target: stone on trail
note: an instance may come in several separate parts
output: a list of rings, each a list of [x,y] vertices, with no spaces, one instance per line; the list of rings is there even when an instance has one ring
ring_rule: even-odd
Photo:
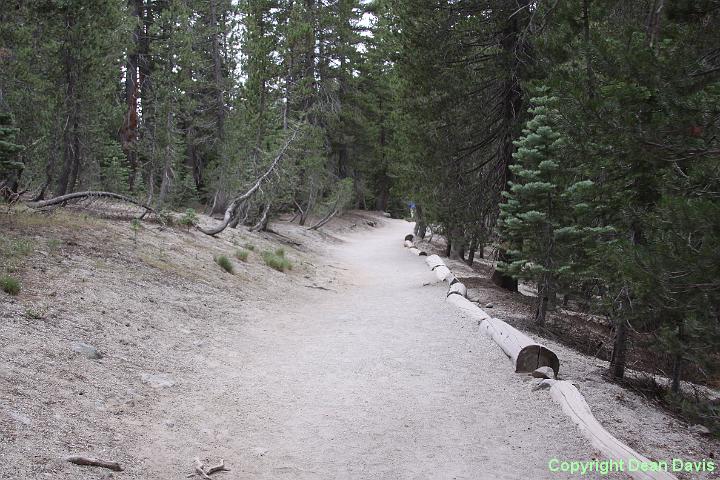
[[[167,376],[161,374],[157,374],[143,373],[141,376],[142,382],[148,384],[154,388],[168,388],[174,386],[175,382]]]
[[[30,418],[28,416],[16,411],[10,410],[6,410],[6,412],[9,417],[17,422],[27,426],[30,426],[32,422]]]
[[[709,434],[710,430],[706,427],[703,425],[697,424],[690,427],[689,428],[690,431],[695,433],[704,434]]]
[[[551,382],[546,381],[549,379],[544,379],[532,386],[532,391],[545,390],[550,389],[551,385]]]
[[[547,366],[543,366],[543,367],[538,368],[532,372],[532,376],[536,378],[551,379],[555,378],[554,377],[554,373],[553,369]]]
[[[81,342],[74,342],[71,347],[74,352],[81,354],[87,358],[95,360],[103,358],[103,354],[98,351],[98,349],[91,345]]]
[[[492,308],[494,307],[493,303],[487,303],[485,306],[485,308]]]

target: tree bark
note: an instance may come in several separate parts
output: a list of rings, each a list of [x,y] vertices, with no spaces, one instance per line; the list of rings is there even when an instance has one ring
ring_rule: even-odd
[[[509,187],[508,183],[512,178],[510,167],[513,163],[513,153],[515,148],[512,142],[515,139],[524,108],[523,103],[522,89],[520,84],[521,68],[530,60],[528,48],[521,29],[527,26],[529,0],[522,0],[517,2],[517,12],[522,12],[509,18],[505,27],[500,33],[500,44],[507,63],[507,75],[503,88],[502,111],[502,123],[499,136],[499,150],[498,155],[502,172],[502,189],[506,191]],[[495,269],[491,278],[494,283],[504,289],[517,291],[517,281],[506,274]],[[498,253],[498,260],[508,259],[505,250],[501,248]],[[525,57],[521,62],[521,57]]]
[[[625,319],[619,316],[616,321],[615,335],[612,354],[609,369],[610,376],[615,379],[622,379],[624,376],[626,361],[627,335],[627,325]]]
[[[63,164],[57,184],[56,195],[63,195],[74,188],[79,168],[79,148],[80,144],[79,135],[79,112],[80,102],[78,98],[78,62],[72,52],[73,46],[67,44],[63,50],[63,65],[65,80],[65,101],[67,106],[62,138],[63,150]],[[73,42],[71,36],[76,20],[69,8],[66,15],[67,43]]]

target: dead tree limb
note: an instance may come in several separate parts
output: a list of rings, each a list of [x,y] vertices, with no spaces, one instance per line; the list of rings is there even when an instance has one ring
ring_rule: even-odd
[[[269,219],[269,215],[270,209],[272,205],[272,202],[268,202],[263,210],[262,216],[258,222],[249,230],[252,231],[263,231],[267,229]]]
[[[197,228],[202,232],[208,235],[215,235],[223,231],[230,223],[237,209],[245,202],[255,194],[260,188],[265,181],[279,165],[284,157],[290,145],[298,135],[298,130],[294,130],[285,142],[280,150],[268,168],[245,193],[234,198],[225,211],[224,218],[220,225],[209,229]]]
[[[197,475],[206,480],[211,480],[211,477],[209,475],[219,472],[224,471],[230,471],[230,469],[225,466],[224,462],[221,458],[220,464],[206,468],[204,464],[198,459],[200,458],[195,458],[193,464],[194,469],[194,473],[187,475],[187,479]]]
[[[72,455],[65,458],[66,461],[77,465],[88,466],[94,466],[106,468],[115,471],[123,471],[123,468],[117,462],[107,461],[102,460],[88,457]]]
[[[210,478],[204,468],[204,467],[203,463],[198,459],[200,458],[195,458],[194,461],[194,467],[195,473],[205,480],[210,480]]]
[[[308,228],[308,230],[317,230],[326,224],[334,217],[339,213],[339,209],[335,208],[319,221],[314,225]]]
[[[144,209],[144,213],[139,217],[142,218],[148,213],[155,213],[153,209],[147,205],[126,196],[111,192],[97,191],[86,191],[84,192],[76,192],[41,201],[27,202],[28,207],[39,209],[64,204],[68,202],[89,199],[108,198],[118,200],[138,206]]]
[[[230,469],[225,466],[224,461],[222,458],[219,465],[213,466],[212,466],[206,469],[207,474],[210,475],[217,472],[224,471],[230,471]]]
[[[340,196],[338,196],[333,207],[322,219],[312,226],[307,229],[310,230],[317,230],[326,224],[334,217],[338,214],[340,210],[339,205],[340,200]]]

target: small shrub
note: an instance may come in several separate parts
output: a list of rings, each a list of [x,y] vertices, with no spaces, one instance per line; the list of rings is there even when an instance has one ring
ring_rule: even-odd
[[[282,248],[278,248],[275,252],[276,255],[283,258],[285,257],[285,250]]]
[[[166,210],[160,210],[157,214],[159,220],[161,224],[167,227],[173,227],[175,223],[175,219],[173,215],[169,212]]]
[[[33,244],[30,240],[18,239],[12,242],[12,249],[17,255],[24,256],[30,255],[34,250]]]
[[[247,250],[250,251],[254,251],[256,247],[255,246],[254,244],[250,243],[245,243],[243,247]]]
[[[215,261],[221,268],[227,272],[232,274],[234,271],[233,265],[229,258],[223,255],[220,255],[215,257]]]
[[[189,229],[197,224],[198,217],[194,209],[188,208],[183,215],[179,218],[179,224]]]
[[[235,252],[235,257],[244,262],[247,262],[248,257],[250,253],[251,252],[245,249],[240,249]]]
[[[52,252],[56,251],[57,250],[61,247],[63,242],[61,240],[57,239],[49,239],[47,242],[48,249]]]
[[[292,270],[292,263],[288,259],[284,257],[284,250],[280,256],[277,251],[275,252],[266,251],[262,253],[262,255],[265,264],[278,271],[283,272],[286,270]]]
[[[21,289],[21,285],[20,281],[15,278],[5,275],[0,277],[0,288],[5,292],[11,295],[17,295]]]
[[[32,308],[28,308],[25,313],[26,316],[31,319],[38,320],[42,320],[45,318],[46,312],[39,310],[37,310]]]
[[[135,243],[137,243],[137,239],[138,233],[142,227],[139,219],[133,219],[130,223],[131,230],[133,231],[133,239]]]

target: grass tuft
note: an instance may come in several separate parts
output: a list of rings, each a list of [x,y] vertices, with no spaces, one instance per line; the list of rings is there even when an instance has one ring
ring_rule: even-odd
[[[215,257],[215,261],[221,268],[227,272],[232,274],[234,271],[233,265],[229,258],[223,255],[220,255]]]
[[[275,252],[265,251],[262,253],[262,257],[265,263],[265,264],[278,271],[283,272],[286,270],[292,270],[293,266],[291,262],[284,255],[284,251],[281,249],[279,249]]]
[[[0,276],[0,289],[7,293],[11,295],[17,295],[21,289],[21,285],[20,281],[13,277],[5,275]]]
[[[240,249],[235,252],[235,257],[240,260],[244,262],[247,262],[250,251],[249,251],[245,249]]]
[[[255,246],[254,244],[250,243],[245,243],[244,246],[245,249],[250,251],[254,251],[256,247]]]

